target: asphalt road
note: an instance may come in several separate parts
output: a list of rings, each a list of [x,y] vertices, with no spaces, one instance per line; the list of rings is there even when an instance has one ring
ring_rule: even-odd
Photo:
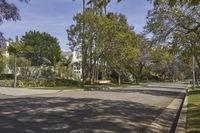
[[[147,131],[146,129],[154,122],[173,101],[175,98],[182,99],[187,85],[159,83],[161,84],[152,84],[146,87],[128,88],[121,88],[104,91],[90,91],[68,92],[60,92],[49,94],[35,95],[31,96],[15,97],[3,95],[0,94],[0,133],[65,133],[135,133],[142,133]],[[165,115],[164,119],[172,121],[172,116]],[[168,109],[169,112],[176,112],[176,109]]]

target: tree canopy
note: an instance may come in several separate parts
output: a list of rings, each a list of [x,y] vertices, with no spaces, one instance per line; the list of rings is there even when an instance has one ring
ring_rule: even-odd
[[[61,51],[59,43],[57,39],[57,38],[51,36],[50,34],[43,32],[42,33],[38,31],[28,31],[30,32],[26,32],[24,36],[22,38],[22,42],[23,42],[25,46],[29,46],[31,49],[30,51],[25,53],[23,56],[30,60],[33,66],[42,66],[40,65],[55,66],[61,59]]]
[[[3,20],[8,21],[15,21],[20,20],[20,16],[18,8],[13,4],[8,2],[7,0],[1,0],[0,3],[0,24],[1,24],[5,21]],[[4,39],[3,34],[0,30],[0,44],[5,42],[5,37]],[[25,2],[27,3],[29,0],[20,0],[18,1]]]

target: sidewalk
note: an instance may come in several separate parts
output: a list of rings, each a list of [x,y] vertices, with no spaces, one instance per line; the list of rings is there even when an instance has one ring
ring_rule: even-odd
[[[60,90],[49,90],[35,89],[19,88],[14,88],[0,87],[0,94],[2,94],[12,96],[19,96],[34,95],[42,94],[55,93],[60,92]]]

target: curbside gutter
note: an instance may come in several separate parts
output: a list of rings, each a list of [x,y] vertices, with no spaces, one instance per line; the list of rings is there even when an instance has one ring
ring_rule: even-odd
[[[184,119],[182,119],[182,124],[180,123],[181,119],[179,122],[179,116],[182,110],[183,102],[184,104],[186,94],[186,90],[183,90],[166,108],[157,118],[153,121],[145,131],[145,133],[175,133],[177,131],[181,131],[177,133],[183,133],[185,132],[181,132],[185,126],[185,122]],[[180,127],[176,128],[178,124],[179,126]],[[181,125],[183,125],[183,128],[181,128]],[[183,118],[184,118],[185,117],[181,115]],[[187,105],[186,106],[187,108]]]
[[[186,90],[186,94],[183,100],[182,106],[180,107],[180,111],[178,115],[177,113],[178,119],[176,125],[176,129],[173,131],[176,133],[186,133],[187,131],[187,116],[188,106],[187,108],[188,104],[188,92],[190,87],[191,89],[191,85],[188,85]]]
[[[182,110],[181,109],[180,114],[177,125],[175,132],[178,133],[186,133],[186,129],[187,115],[187,111],[188,99],[188,95],[186,95],[183,103]]]
[[[180,132],[180,133],[184,133],[185,132],[184,129],[185,131],[186,117],[186,113],[184,116],[183,112],[184,114],[183,109],[183,108],[186,98],[186,94],[185,94],[178,110],[175,118],[171,128],[170,133],[177,133],[178,129]],[[186,107],[187,109],[187,104]]]

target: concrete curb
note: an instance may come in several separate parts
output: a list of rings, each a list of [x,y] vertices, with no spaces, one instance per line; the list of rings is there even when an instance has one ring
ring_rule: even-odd
[[[182,109],[180,113],[179,119],[177,125],[176,129],[176,133],[186,133],[186,122],[187,118],[186,120],[187,114],[187,109],[188,101],[188,97],[186,94],[184,101]]]
[[[145,133],[169,133],[167,132],[173,133],[173,130],[172,129],[175,123],[176,118],[179,111],[182,103],[183,103],[183,100],[186,94],[184,89],[166,108],[167,109],[164,109],[162,113],[153,121],[145,131]]]

